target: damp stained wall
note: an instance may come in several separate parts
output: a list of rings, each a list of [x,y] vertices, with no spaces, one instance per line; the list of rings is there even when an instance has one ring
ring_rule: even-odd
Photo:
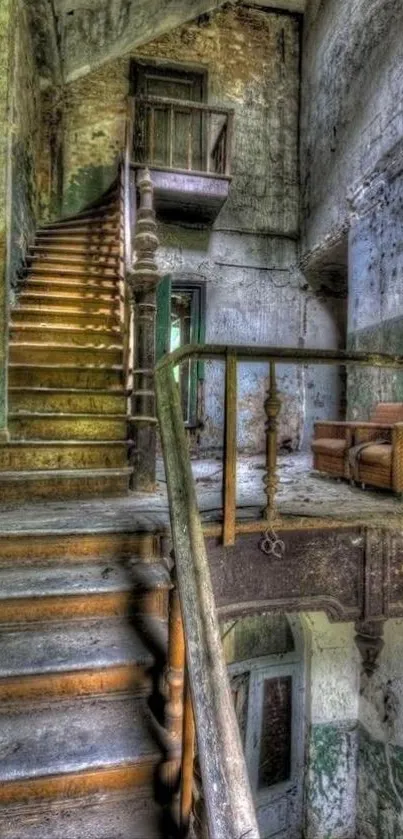
[[[161,273],[206,281],[207,301],[206,341],[304,346],[340,346],[341,336],[335,306],[327,304],[326,296],[319,297],[307,284],[298,267],[299,210],[298,151],[300,17],[232,6],[186,25],[145,45],[133,54],[109,63],[86,76],[68,84],[65,93],[64,196],[63,213],[74,213],[105,190],[116,174],[118,157],[123,147],[130,57],[192,65],[207,70],[209,103],[235,108],[233,175],[229,198],[211,230],[189,229],[182,225],[159,224],[161,246],[158,256]],[[283,402],[280,424],[280,440],[287,449],[309,444],[314,418],[339,418],[339,384],[336,371],[329,371],[315,387],[313,372],[285,366],[279,368],[279,384]],[[263,401],[267,383],[267,368],[245,365],[240,368],[239,389],[240,410],[239,447],[246,451],[261,451],[264,444],[264,420]],[[204,430],[201,434],[201,447],[209,451],[222,447],[222,371],[218,365],[206,365]],[[315,310],[315,335],[308,325]]]
[[[358,722],[360,675],[360,663],[359,654],[354,642],[354,624],[331,623],[324,613],[307,613],[304,618],[307,641],[307,669],[308,677],[306,757],[305,839],[356,839],[356,793],[358,778],[359,727]]]
[[[326,274],[326,263],[338,242],[348,244],[348,310],[347,345],[349,349],[403,352],[403,331],[401,289],[403,281],[403,266],[400,253],[403,190],[402,169],[403,108],[402,99],[403,67],[403,48],[401,35],[403,24],[403,7],[400,0],[309,0],[304,25],[301,128],[302,250],[304,264],[322,262],[322,273]],[[376,402],[403,399],[403,377],[373,371],[357,372],[348,375],[347,401],[349,417],[368,419]]]

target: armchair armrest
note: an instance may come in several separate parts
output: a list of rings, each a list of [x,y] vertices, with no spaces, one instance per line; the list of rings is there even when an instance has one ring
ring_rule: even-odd
[[[393,425],[384,423],[377,423],[365,422],[363,423],[357,423],[354,429],[354,443],[358,445],[362,443],[379,440],[381,439],[392,442],[392,437]]]
[[[392,430],[392,483],[394,491],[401,493],[403,492],[403,422],[394,423]]]
[[[314,423],[314,440],[326,438],[335,439],[342,439],[351,440],[351,431],[349,425],[349,423],[336,421],[335,422],[329,421],[321,421]]]

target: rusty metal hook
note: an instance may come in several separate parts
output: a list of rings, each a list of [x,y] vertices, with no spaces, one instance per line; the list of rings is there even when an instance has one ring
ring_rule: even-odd
[[[269,527],[263,535],[259,545],[260,549],[268,556],[273,556],[276,558],[280,559],[284,556],[285,548],[285,542],[279,538],[273,527]]]

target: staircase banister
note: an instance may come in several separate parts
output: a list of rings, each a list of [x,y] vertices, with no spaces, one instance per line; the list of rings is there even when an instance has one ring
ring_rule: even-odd
[[[360,351],[326,350],[309,348],[259,346],[215,344],[187,344],[164,356],[158,363],[156,367],[157,371],[180,364],[189,359],[210,360],[224,360],[228,354],[234,355],[239,362],[270,362],[304,364],[324,364],[368,366],[375,367],[403,368],[403,356],[394,354],[382,353],[369,353]]]
[[[227,671],[221,639],[201,521],[198,508],[179,396],[172,364],[157,364],[155,379],[157,404],[167,481],[177,578],[185,635],[189,681],[194,711],[199,757],[210,839],[258,839],[259,833]]]

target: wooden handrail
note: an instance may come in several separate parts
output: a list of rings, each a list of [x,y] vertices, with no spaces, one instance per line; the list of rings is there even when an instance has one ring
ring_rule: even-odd
[[[195,721],[199,758],[210,839],[239,839],[244,836],[250,839],[258,839],[259,833],[224,656],[200,517],[182,415],[181,404],[172,364],[157,365],[155,379],[158,414],[167,480],[172,533],[176,563],[176,572],[183,619],[189,681]],[[182,753],[183,777],[187,777],[187,762]],[[188,808],[186,793],[184,806]]]
[[[158,363],[156,369],[160,370],[165,367],[175,366],[189,359],[210,360],[224,360],[229,353],[235,355],[238,362],[270,362],[304,364],[322,364],[351,365],[392,368],[397,369],[403,368],[403,356],[385,353],[370,353],[359,351],[325,350],[306,348],[262,346],[215,344],[188,344],[164,356]]]

